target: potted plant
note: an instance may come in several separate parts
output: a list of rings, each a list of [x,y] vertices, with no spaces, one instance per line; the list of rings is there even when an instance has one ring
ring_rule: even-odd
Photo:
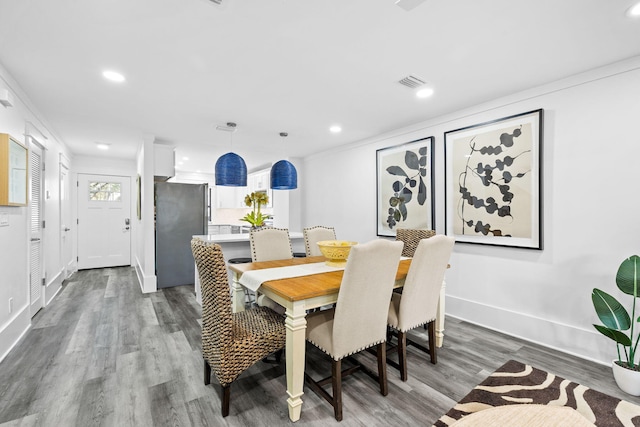
[[[266,193],[260,192],[253,192],[246,195],[244,199],[245,205],[249,207],[252,207],[252,211],[239,220],[248,222],[254,227],[260,227],[264,225],[264,220],[269,218],[269,215],[261,213],[261,206],[267,204],[269,199]]]
[[[604,325],[593,325],[599,332],[616,342],[618,354],[618,359],[613,361],[612,366],[614,377],[620,389],[625,392],[636,396],[640,395],[640,368],[638,363],[637,350],[640,337],[636,330],[636,323],[640,322],[640,318],[636,318],[636,305],[637,299],[640,294],[640,256],[634,255],[622,261],[616,275],[616,285],[623,293],[633,296],[631,317],[626,308],[613,297],[600,289],[594,288],[592,294],[593,305],[599,318]]]

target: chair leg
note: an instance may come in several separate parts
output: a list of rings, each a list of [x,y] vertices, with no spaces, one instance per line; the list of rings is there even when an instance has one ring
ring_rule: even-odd
[[[341,381],[342,377],[341,366],[341,360],[336,361],[332,359],[332,380],[333,400],[334,414],[337,421],[342,421],[342,400]]]
[[[378,372],[378,376],[381,394],[384,396],[388,395],[387,377],[386,360],[386,344],[387,343],[383,342],[377,345],[377,352]]]
[[[209,385],[210,383],[211,372],[211,368],[207,361],[208,360],[204,360],[204,383],[205,385]]]
[[[437,363],[436,343],[435,330],[435,321],[428,322],[428,329],[429,351],[432,365]]]
[[[275,359],[277,364],[280,364],[283,352],[283,349],[279,349],[281,350],[276,351],[275,355]]]
[[[400,375],[402,381],[407,381],[408,377],[407,368],[407,357],[406,353],[407,345],[407,341],[406,332],[398,331],[398,355]]]
[[[225,386],[221,386],[222,390],[222,403],[221,407],[222,415],[223,417],[227,417],[229,415],[230,403],[230,384]]]

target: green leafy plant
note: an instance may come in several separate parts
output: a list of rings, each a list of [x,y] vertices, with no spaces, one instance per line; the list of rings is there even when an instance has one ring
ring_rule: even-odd
[[[252,207],[252,211],[239,220],[248,222],[254,227],[259,227],[263,225],[265,220],[269,218],[269,215],[261,213],[261,206],[267,204],[269,200],[267,194],[260,192],[253,192],[245,196],[244,201],[246,206]]]
[[[624,293],[633,296],[631,315],[614,297],[595,287],[592,292],[592,300],[597,315],[604,325],[593,325],[599,332],[616,342],[618,353],[618,359],[617,364],[630,369],[639,370],[638,363],[635,363],[640,335],[635,332],[636,323],[640,322],[640,318],[636,318],[636,304],[640,291],[640,256],[633,255],[622,262],[616,275],[616,285]],[[620,352],[621,347],[624,351],[624,361]]]

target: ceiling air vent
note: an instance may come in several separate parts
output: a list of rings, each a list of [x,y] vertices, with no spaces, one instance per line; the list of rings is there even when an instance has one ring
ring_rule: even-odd
[[[213,3],[218,5],[222,5],[223,1],[224,0],[209,0]]]
[[[400,80],[399,79],[399,83],[406,86],[410,88],[415,88],[420,86],[426,83],[426,81],[418,77],[411,75],[410,75]]]

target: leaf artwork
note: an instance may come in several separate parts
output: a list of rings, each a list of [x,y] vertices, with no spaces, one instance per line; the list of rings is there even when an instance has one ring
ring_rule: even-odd
[[[388,216],[386,222],[391,230],[402,221],[406,221],[408,216],[407,204],[412,200],[415,194],[417,202],[420,206],[424,205],[427,199],[427,188],[423,178],[427,176],[427,147],[420,147],[417,154],[413,151],[405,151],[404,157],[404,161],[406,169],[401,166],[395,165],[386,168],[387,173],[397,178],[392,183],[393,194],[389,200]]]
[[[457,214],[459,221],[456,225],[456,234],[462,234],[507,237],[529,237],[531,233],[530,202],[531,146],[530,125],[520,125],[514,128],[502,129],[475,135],[470,138],[460,141],[460,151],[455,153],[459,161],[456,169],[459,198],[457,204]]]

